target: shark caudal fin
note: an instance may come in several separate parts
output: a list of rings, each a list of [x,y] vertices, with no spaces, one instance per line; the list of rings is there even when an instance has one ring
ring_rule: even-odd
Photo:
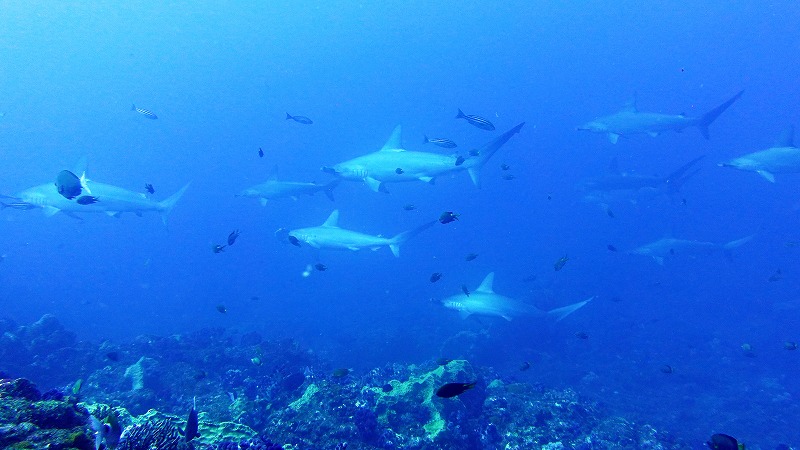
[[[413,237],[429,228],[433,226],[437,222],[435,220],[424,224],[412,230],[406,231],[398,234],[390,239],[389,247],[395,257],[400,257],[400,245],[404,243]]]
[[[486,144],[477,151],[477,156],[467,159],[464,164],[469,164],[467,170],[475,186],[480,187],[480,170],[488,161],[500,147],[501,147],[515,134],[519,133],[520,129],[524,126],[525,122],[523,122]]]
[[[581,308],[596,297],[590,297],[589,299],[569,305],[564,307],[558,308],[551,310],[546,313],[548,317],[552,317],[557,321],[559,321]]]
[[[687,173],[695,164],[706,156],[702,155],[690,161],[668,175],[665,181],[668,187],[668,191],[672,193],[680,191],[684,183],[690,178],[697,173],[700,169]]]
[[[187,183],[178,191],[166,199],[158,203],[162,219],[162,222],[166,225],[168,217],[174,207],[188,188],[191,183]]]
[[[340,184],[341,180],[337,179],[325,184],[323,190],[325,194],[330,201],[335,201],[334,195],[333,194],[333,190]]]
[[[717,118],[720,115],[743,95],[744,89],[725,102],[700,117],[696,125],[705,139],[709,139],[709,132],[708,128],[710,124],[714,122]]]

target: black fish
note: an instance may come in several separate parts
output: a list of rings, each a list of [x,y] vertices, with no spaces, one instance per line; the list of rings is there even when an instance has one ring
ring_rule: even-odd
[[[466,261],[471,261],[475,260],[478,256],[478,254],[474,253],[470,253],[464,257]]]
[[[106,353],[106,357],[110,360],[115,362],[119,361],[120,357],[118,352],[114,351],[113,351]]]
[[[233,231],[228,235],[227,240],[228,246],[233,246],[240,234],[239,230],[238,229]]]
[[[494,125],[486,119],[479,116],[473,115],[466,115],[458,108],[458,113],[455,119],[465,119],[466,121],[474,126],[484,130],[491,131],[495,129]]]
[[[151,111],[146,109],[138,108],[133,104],[132,103],[131,110],[132,111],[134,111],[144,116],[149,119],[153,120],[158,119],[157,115],[155,114]]]
[[[393,386],[391,384],[387,383],[382,386],[382,391],[387,393],[392,391],[393,390]]]
[[[554,269],[555,271],[559,271],[562,269],[569,259],[566,255],[557,260],[554,264]]]
[[[674,368],[669,365],[664,365],[660,367],[660,371],[665,374],[670,374],[674,373]]]
[[[454,360],[446,358],[438,358],[436,361],[437,365],[441,366],[445,366]]]
[[[445,224],[458,220],[459,214],[455,214],[454,212],[450,211],[446,211],[441,214],[439,220],[440,223]]]
[[[81,179],[69,170],[63,170],[58,173],[55,184],[57,188],[58,193],[67,199],[70,200],[80,195],[82,191]]]
[[[607,248],[609,251],[616,252],[617,250],[617,248],[613,245],[608,243]]]
[[[321,263],[318,263],[314,265],[315,269],[319,271],[323,271],[327,270],[327,266]]]
[[[474,387],[476,383],[475,382],[471,383],[449,383],[439,388],[436,392],[436,396],[443,398],[451,398],[457,396]]]
[[[478,149],[470,149],[468,153],[470,156],[474,156],[475,157],[480,156],[480,150]]]
[[[299,247],[301,246],[299,239],[294,236],[289,235],[287,239],[293,245]]]
[[[154,188],[152,184],[146,183],[145,186],[145,190],[150,194],[154,194],[155,192]]]
[[[85,195],[80,197],[75,201],[79,204],[84,205],[89,205],[95,203],[96,203],[100,200],[97,197],[89,195]]]
[[[213,245],[212,246],[212,251],[216,254],[223,252],[226,246],[224,245],[215,244]]]
[[[455,161],[455,165],[458,166],[462,165],[465,161],[465,158],[462,156],[458,156]]]
[[[217,311],[224,314],[225,312],[226,314],[227,310],[225,306],[221,304],[220,304],[216,306]]]
[[[404,170],[401,168],[396,168],[395,171],[395,173],[399,175],[404,173]]]
[[[586,332],[582,331],[579,331],[575,333],[575,336],[579,339],[584,339],[584,340],[589,338],[589,336]]]
[[[403,206],[403,209],[406,211],[411,211],[415,209],[416,209],[415,205],[411,204],[407,204]]]
[[[508,181],[513,180],[516,178],[515,175],[508,173],[503,175],[502,174],[502,179],[506,180]]]
[[[462,285],[461,288],[465,295],[469,297],[470,296],[470,292],[466,286],[467,285]]]
[[[259,146],[258,155],[261,158],[263,158],[264,154],[263,150]]]
[[[607,215],[611,218],[615,218],[615,214],[610,208],[606,210]]]
[[[434,283],[440,280],[442,276],[442,273],[436,272],[432,274],[431,275],[429,279],[431,283]]]
[[[457,144],[450,140],[445,138],[428,138],[425,134],[423,144],[431,143],[444,148],[453,148],[457,147]]]
[[[782,274],[781,269],[777,269],[776,272],[771,275],[768,279],[769,282],[773,282],[778,281],[781,279],[782,279]]]
[[[290,119],[302,124],[306,124],[308,125],[313,124],[313,122],[310,118],[303,116],[293,116],[286,112],[286,116],[285,120],[290,120]]]
[[[189,442],[196,437],[201,436],[198,432],[199,425],[198,420],[198,414],[196,410],[196,399],[193,399],[193,404],[188,414],[186,426],[184,432],[184,437],[186,442]]]
[[[507,164],[504,163],[500,165],[500,168],[505,171],[510,169],[510,166]]]
[[[711,436],[711,440],[707,442],[708,447],[715,450],[739,450],[739,444],[737,440],[731,436],[724,434],[715,434]]]
[[[524,371],[528,370],[531,366],[531,364],[527,361],[526,361],[522,363],[519,368],[520,371]]]

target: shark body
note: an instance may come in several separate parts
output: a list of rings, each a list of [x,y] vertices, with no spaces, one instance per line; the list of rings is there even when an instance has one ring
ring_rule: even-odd
[[[288,236],[294,238],[299,242],[303,242],[316,249],[345,250],[357,251],[366,248],[373,250],[377,250],[383,247],[389,247],[395,257],[400,257],[400,245],[421,232],[433,226],[436,221],[426,223],[417,228],[396,235],[390,238],[375,236],[341,228],[338,225],[339,211],[335,209],[321,226],[302,228],[289,231]]]
[[[365,182],[374,192],[388,192],[385,183],[416,181],[418,180],[431,183],[439,176],[459,171],[467,171],[476,186],[480,186],[479,171],[501,146],[505,144],[514,134],[518,133],[524,124],[523,122],[483,146],[472,156],[467,158],[426,152],[408,151],[402,148],[401,139],[401,125],[397,126],[384,146],[378,151],[343,162],[330,167],[322,167],[323,171],[347,180]]]
[[[313,195],[320,191],[324,192],[327,197],[334,202],[333,189],[339,184],[340,180],[334,180],[326,184],[320,184],[305,182],[301,182],[279,181],[276,175],[273,175],[265,182],[248,188],[236,195],[240,197],[259,199],[262,206],[265,206],[269,200],[281,198],[291,198],[296,200],[298,195]]]
[[[478,316],[502,318],[509,321],[517,317],[550,317],[560,320],[587,304],[593,297],[581,302],[548,311],[541,310],[532,305],[495,293],[493,289],[494,272],[487,275],[476,290],[467,295],[466,293],[452,296],[441,301],[444,307],[458,311],[463,319],[473,316]]]
[[[723,167],[730,167],[741,170],[756,172],[765,179],[771,182],[775,182],[774,173],[800,173],[800,148],[795,146],[793,138],[793,128],[789,127],[784,133],[774,146],[768,149],[747,154],[724,163],[718,164]]]
[[[720,251],[726,252],[736,248],[746,243],[751,240],[753,235],[728,242],[723,244],[711,242],[690,240],[671,238],[663,238],[641,246],[629,252],[631,254],[651,257],[659,264],[663,265],[665,259],[677,255],[687,255],[692,256]]]
[[[617,143],[620,137],[626,137],[638,134],[647,134],[651,136],[657,136],[663,132],[670,131],[680,132],[689,127],[697,127],[703,136],[708,140],[709,136],[708,126],[723,112],[742,96],[744,91],[740,91],[730,99],[700,117],[688,117],[684,115],[673,115],[657,113],[639,112],[634,102],[631,102],[622,110],[610,115],[597,118],[577,129],[606,134],[611,143]]]

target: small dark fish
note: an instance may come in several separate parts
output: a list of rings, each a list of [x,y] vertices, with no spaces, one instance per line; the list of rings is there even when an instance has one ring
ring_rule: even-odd
[[[681,201],[682,205],[685,206],[687,205],[687,199],[685,198],[684,197]]]
[[[285,120],[293,120],[299,123],[308,125],[313,124],[313,122],[310,118],[303,116],[293,116],[286,112],[286,116]]]
[[[436,360],[436,364],[440,366],[445,366],[454,360],[446,358],[439,358]]]
[[[441,387],[437,390],[435,395],[442,398],[450,398],[455,397],[461,394],[474,387],[476,383],[474,382],[472,383],[448,383]]]
[[[669,251],[670,255],[675,255],[675,251],[672,247]]]
[[[589,338],[589,335],[584,331],[579,331],[575,333],[575,336],[579,339],[580,339],[584,340]]]
[[[665,374],[670,374],[674,373],[674,370],[672,366],[668,365],[663,365],[660,367],[660,371]]]
[[[240,234],[239,230],[238,229],[233,231],[228,235],[227,240],[228,246],[233,246]]]
[[[220,313],[224,313],[223,314],[227,313],[227,310],[225,306],[221,304],[220,304],[216,306],[216,310]]]
[[[522,371],[527,371],[531,366],[531,364],[527,361],[525,361],[520,365],[519,370]]]
[[[475,157],[480,156],[480,150],[476,149],[470,149],[468,153],[471,156]]]
[[[508,164],[504,163],[500,165],[500,168],[505,171],[509,170],[510,168],[510,166]]]
[[[264,157],[264,153],[262,148],[260,147],[259,146],[258,155],[261,159],[262,158]]]
[[[459,155],[456,159],[455,162],[455,166],[459,166],[463,164],[465,162],[465,158],[464,157]]]
[[[470,253],[465,256],[465,261],[471,261],[475,260],[478,256],[478,254],[474,253]]]
[[[777,269],[776,272],[771,275],[768,279],[769,282],[774,282],[779,280],[782,279],[782,274],[781,269]]]
[[[134,111],[144,116],[149,119],[153,120],[158,119],[157,115],[155,114],[151,111],[146,109],[138,108],[133,104],[132,103],[131,110],[132,111]]]
[[[395,173],[399,175],[404,173],[403,169],[401,168],[396,168],[395,171]]]
[[[618,250],[614,245],[610,244],[608,244],[607,247],[608,250],[613,252],[617,252]]]
[[[403,209],[406,211],[411,211],[416,209],[416,206],[412,204],[407,204],[403,206]]]
[[[392,391],[393,390],[393,386],[391,384],[387,383],[386,383],[381,388],[383,392],[387,393]]]
[[[199,370],[194,374],[193,378],[197,381],[199,381],[206,378],[208,374],[207,373],[207,372],[203,370]]]
[[[97,197],[89,195],[79,197],[76,201],[77,203],[83,205],[89,205],[95,203],[96,203],[100,200]]]
[[[190,409],[188,414],[187,421],[184,431],[184,437],[186,442],[189,442],[195,438],[201,436],[198,432],[199,425],[198,420],[198,414],[196,410],[196,399],[193,399],[193,403]]]
[[[332,376],[335,378],[341,378],[345,377],[351,373],[350,369],[346,368],[338,368],[333,371]]]
[[[318,263],[314,265],[315,269],[319,271],[323,271],[327,270],[327,266],[321,263]]]
[[[787,241],[785,244],[786,247],[791,248],[798,247],[800,244],[798,241]]]
[[[68,200],[71,200],[80,195],[83,189],[81,179],[69,170],[63,170],[58,173],[55,184],[57,188],[58,193]]]
[[[259,301],[260,299],[260,297],[258,296],[251,296],[250,299],[252,301]]]
[[[611,218],[615,218],[615,216],[614,212],[610,209],[606,209],[606,211],[607,215]]]
[[[106,357],[110,360],[115,362],[119,361],[120,357],[119,353],[115,351],[114,351],[106,353]]]
[[[466,115],[458,108],[458,113],[455,119],[460,119],[462,118],[472,125],[476,127],[484,130],[491,131],[495,129],[494,125],[486,119],[479,116],[473,115]]]
[[[451,211],[446,211],[441,214],[439,219],[439,223],[446,224],[460,219],[457,218],[461,215],[455,213]]]
[[[788,341],[784,343],[784,349],[789,350],[796,350],[798,349],[798,345],[797,342],[789,341]]]
[[[547,200],[552,200],[552,197],[549,193],[547,196]]]
[[[438,272],[432,273],[429,279],[431,283],[434,283],[440,280],[443,274]]]
[[[740,450],[740,445],[736,439],[731,436],[724,434],[715,434],[711,436],[711,440],[707,442],[708,447],[715,450]],[[743,445],[741,448],[744,449]]]
[[[743,343],[740,347],[744,355],[744,356],[753,358],[757,356],[756,355],[754,349],[752,345],[748,343]]]
[[[148,183],[146,183],[145,186],[144,185],[146,191],[150,194],[154,194],[155,192],[155,190],[152,184]]]
[[[467,285],[462,285],[461,287],[464,294],[469,297],[470,296],[470,292],[466,286]]]
[[[289,235],[287,239],[293,245],[299,247],[301,246],[299,239],[294,236]]]
[[[212,249],[213,253],[217,254],[223,252],[226,246],[224,245],[214,244],[213,246],[212,244]]]
[[[444,148],[453,148],[457,147],[457,144],[450,140],[445,138],[428,138],[425,134],[423,144],[431,143]]]
[[[509,173],[507,174],[502,175],[502,179],[508,181],[516,179],[516,176],[512,174]]]
[[[555,271],[559,271],[562,269],[569,259],[566,255],[557,260],[554,264],[554,269]]]

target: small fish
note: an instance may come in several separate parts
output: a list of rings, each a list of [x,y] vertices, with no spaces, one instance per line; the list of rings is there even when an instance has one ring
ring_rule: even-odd
[[[262,148],[260,147],[259,146],[258,155],[261,158],[265,157],[264,156],[264,152]]]
[[[262,361],[258,356],[251,358],[251,363],[252,363],[257,366],[261,366],[263,363]]]
[[[412,204],[407,204],[403,206],[403,209],[406,211],[411,211],[416,209],[416,206]]]
[[[500,166],[501,170],[506,171],[510,169],[510,166],[508,164],[504,163],[503,162]]]
[[[462,285],[461,287],[464,294],[468,297],[470,296],[470,292],[467,287],[466,285]]]
[[[325,265],[321,263],[318,263],[314,265],[314,268],[319,271],[326,271],[328,267]]]
[[[525,361],[520,365],[519,370],[522,371],[527,371],[531,366],[531,364],[527,361]]]
[[[468,153],[471,156],[475,157],[480,156],[480,150],[478,149],[470,149]]]
[[[552,197],[549,193],[547,196],[547,200],[552,200]]]
[[[74,396],[78,396],[80,392],[82,387],[83,381],[82,379],[78,379],[74,384],[71,390],[72,395]]]
[[[512,174],[508,173],[503,175],[502,174],[502,179],[508,181],[516,179],[516,176]]]
[[[431,143],[444,148],[453,148],[457,147],[457,144],[450,140],[445,138],[428,138],[425,134],[423,144]]]
[[[332,376],[335,378],[341,378],[345,377],[350,374],[351,370],[347,368],[338,368],[333,371]]]
[[[610,244],[608,244],[607,247],[608,250],[612,252],[617,252],[618,250],[614,245]]]
[[[79,197],[76,201],[77,203],[83,205],[89,205],[95,203],[99,201],[98,197],[93,196],[89,195]]]
[[[724,434],[719,433],[711,436],[711,440],[707,442],[708,448],[715,450],[744,450],[744,444],[739,444],[737,440],[731,436]]]
[[[670,374],[674,373],[674,370],[672,366],[668,365],[663,365],[660,367],[660,371],[665,374]]]
[[[435,272],[430,276],[429,281],[432,283],[434,283],[440,280],[443,274],[438,272]]]
[[[450,398],[455,397],[465,392],[470,389],[474,388],[476,382],[471,383],[450,383],[446,384],[441,387],[436,391],[435,395],[442,398]]]
[[[149,119],[153,120],[158,119],[157,115],[155,114],[151,111],[146,109],[138,108],[133,104],[131,106],[131,111],[134,111],[140,114]]]
[[[208,375],[206,371],[202,370],[199,370],[194,373],[193,378],[197,381],[199,381],[206,378]]]
[[[285,120],[293,120],[299,123],[308,125],[313,124],[313,122],[310,118],[303,116],[293,116],[286,112],[286,116]]]
[[[114,351],[106,353],[106,357],[110,360],[115,362],[119,361],[120,357],[118,352]]]
[[[773,282],[778,281],[781,279],[782,279],[782,274],[781,269],[777,269],[776,272],[771,275],[768,279],[769,282]]]
[[[446,211],[441,214],[439,218],[439,222],[443,224],[446,224],[460,219],[457,218],[461,215],[457,214],[451,211]]]
[[[395,171],[395,173],[399,175],[404,173],[403,169],[401,168],[396,168]]]
[[[454,360],[446,358],[439,358],[436,360],[436,364],[440,366],[445,366]]]
[[[113,412],[102,422],[93,415],[90,416],[90,424],[93,431],[95,431],[95,446],[96,450],[100,448],[105,441],[105,448],[115,448],[119,442],[120,437],[122,433],[122,429],[115,414]]]
[[[740,347],[743,352],[744,356],[752,358],[756,356],[754,349],[752,345],[748,343],[743,343]]]
[[[26,202],[19,200],[21,201],[15,201],[7,203],[1,201],[0,204],[2,207],[1,209],[9,208],[21,210],[29,210],[39,208],[39,206],[31,203]]]
[[[152,184],[148,183],[146,183],[144,187],[145,187],[146,192],[147,192],[150,194],[154,194],[155,192],[155,190]]]
[[[606,209],[606,214],[611,218],[615,218],[615,215],[613,211],[609,208],[610,209]]]
[[[287,239],[293,245],[299,247],[301,246],[299,239],[294,236],[289,235]]]
[[[198,414],[196,410],[196,398],[194,398],[193,403],[189,411],[187,418],[187,422],[183,433],[185,440],[185,442],[189,442],[195,438],[201,436],[198,432],[199,425],[198,418]]]
[[[796,241],[787,241],[785,244],[786,247],[791,248],[797,247],[800,246],[800,242]]]
[[[475,260],[478,256],[478,254],[474,253],[470,253],[465,256],[465,261],[471,261]]]
[[[589,338],[589,335],[584,331],[579,331],[575,333],[575,336],[579,339],[580,339],[584,340]]]
[[[213,246],[212,244],[212,249],[213,253],[217,254],[223,252],[226,246],[224,245],[214,244]]]
[[[393,390],[393,386],[391,384],[387,383],[386,383],[381,388],[383,392],[387,393],[392,391]]]
[[[84,182],[77,176],[69,170],[63,170],[57,174],[55,185],[59,194],[65,198],[71,200],[80,195],[83,189]]]
[[[258,296],[251,296],[250,299],[252,301],[259,301],[260,299],[260,297]]]
[[[798,343],[793,341],[786,341],[788,342],[784,342],[784,349],[789,350],[797,350],[798,348]]]
[[[569,259],[567,255],[565,255],[557,260],[554,264],[554,269],[555,271],[559,271],[562,269]]]
[[[456,159],[455,162],[455,166],[459,166],[463,164],[466,160],[464,157],[459,155]]]
[[[224,314],[227,313],[227,310],[225,306],[221,304],[220,304],[216,306],[216,310],[220,313]]]
[[[237,229],[233,231],[228,235],[227,240],[228,246],[233,246],[240,234],[240,233],[238,229]]]
[[[473,115],[466,115],[458,108],[458,113],[455,119],[460,119],[462,118],[472,125],[476,127],[484,130],[491,131],[495,129],[494,125],[486,119],[479,116]]]

